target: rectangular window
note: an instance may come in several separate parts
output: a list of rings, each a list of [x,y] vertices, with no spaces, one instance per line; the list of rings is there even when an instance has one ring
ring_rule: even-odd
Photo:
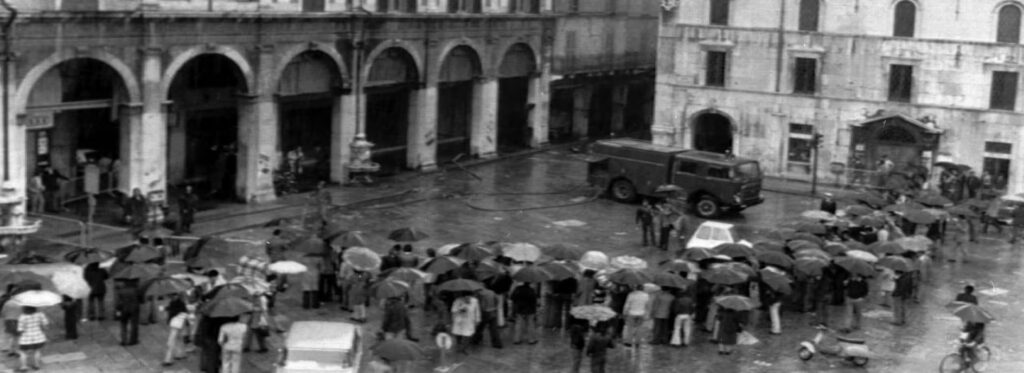
[[[794,93],[803,94],[814,94],[816,91],[816,77],[817,73],[816,68],[817,60],[812,58],[796,58],[795,62],[794,81]]]
[[[799,22],[798,26],[801,31],[818,31],[820,0],[800,0],[799,18]]]
[[[698,165],[696,162],[680,161],[678,167],[678,172],[682,173],[695,174],[697,173]]]
[[[711,5],[710,14],[710,24],[715,25],[728,25],[730,0],[709,0]]]
[[[726,72],[727,53],[722,51],[707,51],[706,70],[706,75],[705,86],[712,86],[725,87]]]
[[[1012,144],[1008,143],[1000,142],[986,142],[984,150],[986,153],[1005,154],[1010,155],[1012,148]]]
[[[900,102],[911,102],[913,75],[913,66],[909,65],[904,65],[895,64],[890,65],[889,88],[889,101]]]
[[[1015,110],[1016,93],[1018,84],[1019,74],[1016,72],[998,71],[994,71],[992,77],[990,101],[990,109]]]
[[[713,178],[726,179],[730,179],[730,175],[729,168],[723,167],[709,167],[707,170],[707,176]]]
[[[807,124],[791,123],[789,126],[789,138],[788,143],[787,166],[788,172],[797,174],[806,175],[810,174],[813,140],[814,126]]]

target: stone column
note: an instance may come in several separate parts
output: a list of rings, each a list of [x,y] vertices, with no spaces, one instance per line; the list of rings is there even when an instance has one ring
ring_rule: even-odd
[[[656,85],[655,106],[654,121],[651,128],[652,136],[652,142],[656,145],[670,146],[677,145],[676,140],[676,132],[687,133],[683,119],[687,115],[685,107],[678,108],[680,102],[686,102],[685,100],[675,101],[674,88],[668,86]],[[688,139],[684,137],[680,139],[681,144],[685,144]]]
[[[266,202],[276,198],[273,186],[273,162],[278,140],[278,125],[277,104],[272,95],[273,88],[267,86],[273,73],[274,57],[272,47],[260,46],[258,55],[256,87],[252,88],[255,95],[244,97],[238,105],[239,116],[238,135],[239,139],[237,151],[238,157],[238,164],[236,180],[236,194],[247,202]]]
[[[582,139],[588,137],[589,123],[590,104],[593,93],[593,87],[589,85],[584,86],[573,88],[573,113],[572,128],[573,138]]]
[[[17,195],[26,196],[27,177],[26,160],[27,156],[26,142],[27,132],[20,117],[24,112],[19,113],[15,111],[22,108],[15,107],[17,89],[19,84],[17,80],[17,62],[13,59],[9,63],[10,70],[1,73],[8,73],[9,77],[7,89],[9,94],[6,104],[10,107],[7,118],[9,126],[7,134],[0,130],[0,142],[4,138],[8,138],[7,148],[4,153],[0,153],[0,157],[10,157],[7,161],[9,178],[18,190]],[[23,101],[28,102],[27,96]],[[0,102],[0,106],[4,105],[4,102]]]
[[[425,87],[411,92],[409,118],[407,164],[410,168],[426,171],[436,169],[437,134],[436,134],[438,114],[438,89],[436,84],[428,83]]]
[[[121,143],[119,188],[122,192],[130,194],[133,189],[138,188],[144,193],[155,192],[166,192],[167,133],[165,101],[160,86],[163,69],[160,49],[150,48],[143,51],[142,80],[143,101],[139,103],[129,103],[121,107],[120,120]]]
[[[476,80],[474,84],[470,136],[470,147],[472,154],[480,158],[492,158],[496,156],[497,118],[499,99],[498,80],[493,77],[484,77]]]
[[[624,110],[627,103],[629,88],[629,84],[620,83],[612,85],[612,101],[611,122],[610,129],[613,134],[620,135],[626,126],[625,119]]]
[[[347,181],[347,169],[345,166],[349,160],[349,156],[350,152],[349,145],[354,137],[356,129],[355,107],[356,95],[351,93],[335,97],[332,115],[330,159],[331,174],[330,172],[331,181],[336,182],[343,183]]]
[[[529,124],[532,131],[532,137],[530,141],[530,147],[539,147],[548,143],[549,110],[550,98],[549,92],[550,86],[550,63],[545,61],[542,65],[541,72],[530,80],[528,101],[530,106],[529,119]]]

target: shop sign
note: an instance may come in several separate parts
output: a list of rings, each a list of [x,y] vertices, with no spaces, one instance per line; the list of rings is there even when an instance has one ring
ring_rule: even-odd
[[[54,112],[38,112],[36,113],[28,113],[22,120],[22,124],[25,126],[26,130],[35,130],[48,129],[54,126]]]

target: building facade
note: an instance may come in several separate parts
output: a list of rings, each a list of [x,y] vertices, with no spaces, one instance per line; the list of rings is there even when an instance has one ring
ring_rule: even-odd
[[[980,175],[987,172],[994,185],[1016,193],[1024,191],[1024,162],[1021,158],[1024,133],[1019,79],[1024,66],[1020,41],[1023,2],[1012,0],[944,1],[918,0],[866,0],[847,2],[812,0],[684,0],[664,2],[659,40],[656,115],[653,131],[654,142],[735,154],[760,160],[765,174],[810,179],[814,134],[821,134],[818,176],[852,178],[850,169],[872,169],[885,157],[895,162],[897,168],[919,165],[931,168],[938,162],[947,161],[968,165]]]
[[[654,1],[609,0],[566,0],[555,2],[553,12],[558,16],[552,64],[552,75],[549,138],[552,142],[572,141],[584,138],[596,139],[609,137],[613,135],[649,138],[654,106],[654,71],[656,56],[659,3]]]
[[[256,202],[273,199],[275,171],[285,167],[317,180],[345,181],[351,143],[359,132],[374,144],[373,160],[381,165],[381,173],[432,169],[455,158],[492,157],[500,151],[539,146],[548,143],[548,92],[555,21],[551,13],[551,0],[248,0],[7,0],[19,12],[11,30],[11,56],[7,91],[6,176],[20,188],[38,171],[47,165],[74,179],[82,174],[84,164],[97,162],[104,172],[102,189],[171,193],[186,184],[221,198]]]

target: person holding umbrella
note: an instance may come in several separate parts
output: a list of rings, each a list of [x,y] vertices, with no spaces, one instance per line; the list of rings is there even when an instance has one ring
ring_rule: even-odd
[[[23,306],[19,317],[17,326],[18,338],[17,340],[20,365],[19,371],[27,371],[30,366],[34,370],[39,370],[41,363],[41,351],[47,340],[44,330],[49,324],[48,318],[35,307],[29,306]],[[31,353],[31,365],[29,357]]]
[[[398,297],[390,297],[385,300],[385,304],[383,316],[381,323],[381,329],[384,334],[384,339],[387,340],[393,339],[407,332],[409,328],[409,322],[408,311],[402,299]]]
[[[490,289],[484,288],[476,291],[480,309],[481,319],[473,338],[473,344],[479,344],[483,338],[483,332],[486,330],[490,335],[492,347],[496,349],[503,348],[498,326],[498,295]]]
[[[636,211],[635,221],[642,233],[642,247],[648,247],[648,243],[655,245],[658,241],[655,240],[654,227],[654,216],[655,212],[648,199],[644,199],[641,206]]]
[[[521,344],[526,339],[528,344],[537,344],[535,332],[536,326],[536,315],[538,299],[537,293],[531,284],[527,283],[522,283],[515,287],[511,294],[512,307],[515,320],[514,339],[514,344]]]
[[[138,331],[141,313],[141,296],[138,284],[139,280],[122,280],[115,282],[116,294],[116,308],[117,318],[120,322],[121,346],[129,346],[138,344]]]
[[[678,289],[676,293],[671,305],[671,311],[670,318],[674,320],[672,336],[669,343],[674,346],[689,346],[692,337],[693,325],[694,303],[693,299],[689,291]]]
[[[366,321],[367,315],[366,307],[369,300],[369,286],[371,279],[370,274],[364,271],[354,270],[348,281],[348,287],[346,291],[348,297],[349,305],[354,314],[351,318],[351,320],[361,323]]]
[[[860,330],[864,304],[869,293],[869,287],[864,277],[858,274],[853,274],[850,278],[846,280],[845,287],[846,299],[846,303],[848,322],[846,332]]]
[[[468,354],[467,350],[470,340],[476,332],[476,329],[481,320],[481,312],[478,300],[471,291],[464,291],[455,300],[452,305],[452,321],[451,332],[456,338],[457,350],[459,353]]]
[[[907,302],[913,295],[913,282],[912,273],[908,271],[896,271],[895,289],[892,294],[893,300],[893,315],[894,319],[893,324],[899,326],[906,325],[906,308]]]
[[[672,292],[672,288],[663,288],[654,293],[651,299],[650,315],[654,322],[651,343],[653,345],[664,345],[670,342],[672,331],[672,304],[675,298]]]
[[[109,277],[108,273],[105,269],[101,268],[98,262],[94,262],[86,265],[83,272],[83,276],[90,288],[90,293],[87,299],[87,314],[88,320],[105,320],[105,296],[107,288],[106,282]]]
[[[615,347],[613,339],[608,333],[608,328],[606,323],[601,323],[592,335],[590,339],[587,343],[586,354],[590,359],[591,373],[604,373],[607,360],[607,350]]]

